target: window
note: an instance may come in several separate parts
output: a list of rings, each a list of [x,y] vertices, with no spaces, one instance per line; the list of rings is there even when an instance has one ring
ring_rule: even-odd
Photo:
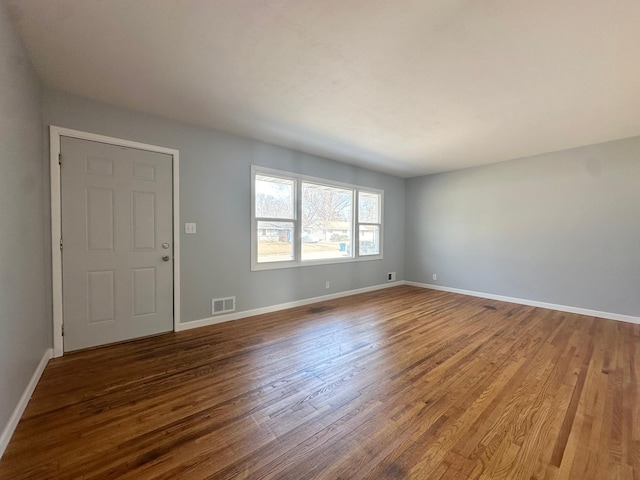
[[[257,258],[259,263],[290,261],[295,259],[294,253],[295,209],[295,180],[283,178],[279,178],[263,175],[255,175],[254,180],[255,202],[255,217],[257,221],[258,240],[257,247]]]
[[[382,195],[379,193],[375,193],[363,191],[358,191],[358,213],[359,235],[359,255],[363,256],[374,255],[379,255],[381,251],[380,241],[381,225],[381,211]]]
[[[353,222],[353,190],[305,182],[302,182],[302,197],[301,201],[302,211],[302,242],[301,255],[302,261],[350,257]]]
[[[252,166],[252,229],[251,262],[252,270],[289,267],[313,264],[377,259],[382,257],[382,225],[383,191]]]

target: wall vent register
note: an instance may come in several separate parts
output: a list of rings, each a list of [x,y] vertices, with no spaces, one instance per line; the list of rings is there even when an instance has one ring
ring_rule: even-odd
[[[212,299],[212,314],[216,315],[218,314],[227,313],[235,311],[236,307],[236,297],[234,296],[232,297],[228,297],[216,299]]]

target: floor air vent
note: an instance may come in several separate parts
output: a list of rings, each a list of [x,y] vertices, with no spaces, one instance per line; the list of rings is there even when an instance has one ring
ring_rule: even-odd
[[[236,296],[232,296],[234,297],[229,297],[216,299],[212,299],[212,314],[216,315],[219,314],[231,312],[235,311]]]

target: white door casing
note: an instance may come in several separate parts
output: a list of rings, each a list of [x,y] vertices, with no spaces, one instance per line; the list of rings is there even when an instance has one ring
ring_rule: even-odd
[[[54,326],[54,356],[60,356],[66,351],[178,329],[180,308],[179,285],[178,152],[174,150],[51,126],[52,237]],[[62,253],[60,247],[61,233],[66,236]],[[61,337],[63,320],[65,324],[65,338]],[[62,178],[59,162],[62,151]]]

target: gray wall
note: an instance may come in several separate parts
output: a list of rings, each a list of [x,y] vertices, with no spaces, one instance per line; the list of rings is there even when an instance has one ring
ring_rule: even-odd
[[[406,239],[406,279],[413,281],[627,315],[640,316],[640,137],[557,152],[475,168],[411,179],[407,181]],[[432,273],[438,274],[438,281],[432,281]]]
[[[56,91],[46,91],[44,98],[44,123],[173,148],[180,150],[180,222],[197,222],[197,235],[181,234],[181,279],[182,323],[211,317],[211,298],[237,295],[237,310],[241,311],[343,291],[385,283],[387,272],[396,271],[398,280],[404,279],[404,236],[405,180],[229,134],[186,125],[143,113],[118,108]],[[250,168],[252,164],[382,189],[385,193],[385,215],[384,260],[250,272]],[[331,289],[325,289],[325,280],[331,281]]]
[[[46,239],[44,187],[45,179],[42,148],[41,111],[41,88],[24,49],[7,17],[4,5],[0,3],[0,302],[0,433],[4,430],[8,420],[44,353],[51,345],[51,313],[48,280],[50,274],[45,257],[49,243]]]

